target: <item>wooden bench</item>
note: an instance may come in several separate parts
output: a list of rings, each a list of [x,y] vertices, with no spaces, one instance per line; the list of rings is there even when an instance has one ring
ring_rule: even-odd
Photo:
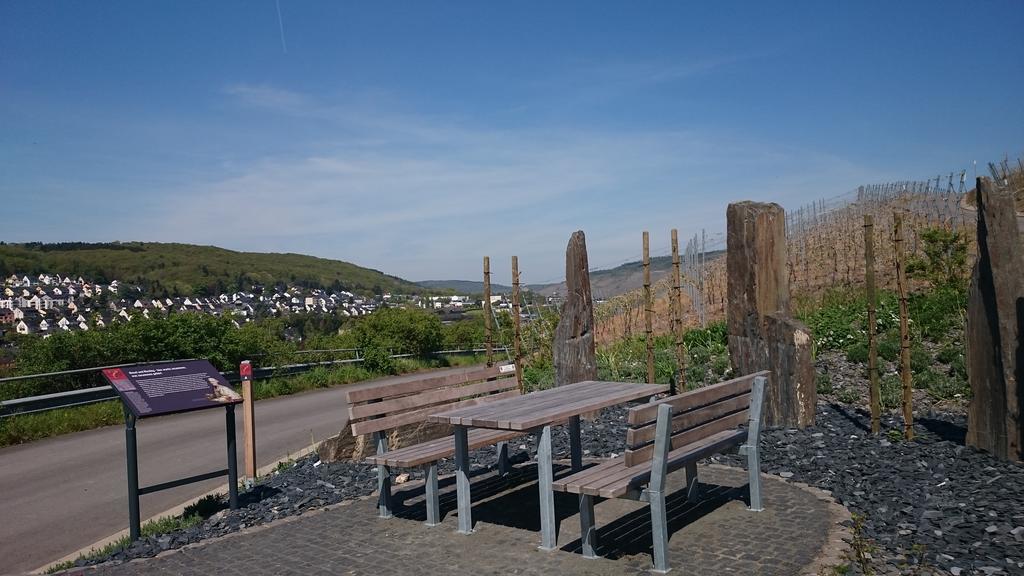
[[[402,426],[426,422],[428,415],[447,410],[520,395],[513,363],[488,367],[480,367],[439,375],[429,373],[399,382],[350,390],[346,393],[349,420],[353,437],[373,433],[378,453],[365,460],[378,466],[379,514],[383,519],[392,516],[391,487],[391,468],[424,467],[426,475],[426,493],[427,525],[432,526],[440,522],[437,474],[437,461],[453,455],[455,451],[454,436],[448,436],[389,451],[386,431]],[[497,430],[473,429],[468,434],[469,450],[497,444],[499,470],[504,475],[508,466],[508,452],[506,442],[525,433]]]
[[[610,460],[553,482],[553,491],[579,494],[583,556],[594,558],[597,541],[594,520],[594,498],[621,498],[650,502],[655,572],[668,571],[667,553],[668,537],[665,500],[666,475],[685,466],[687,499],[693,501],[698,498],[697,461],[717,452],[723,452],[740,444],[740,452],[748,457],[750,511],[761,511],[758,441],[764,392],[769,372],[760,372],[635,407],[628,410],[626,442],[627,449],[623,457]]]

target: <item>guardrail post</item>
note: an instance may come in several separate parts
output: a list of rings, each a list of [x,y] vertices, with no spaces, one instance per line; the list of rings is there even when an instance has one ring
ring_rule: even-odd
[[[250,361],[243,361],[240,365],[239,371],[242,381],[244,437],[245,469],[245,475],[248,480],[254,481],[256,477],[256,448],[254,412],[254,396],[252,380],[252,366]]]

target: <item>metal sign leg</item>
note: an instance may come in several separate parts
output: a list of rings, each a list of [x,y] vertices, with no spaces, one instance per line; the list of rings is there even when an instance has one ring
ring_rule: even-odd
[[[234,404],[228,404],[226,410],[228,477],[229,503],[230,509],[234,510],[238,508],[238,479],[236,449],[236,432]]]
[[[138,473],[138,461],[136,427],[136,417],[125,408],[125,421],[127,473],[128,490],[129,522],[130,537],[132,541],[138,540],[141,534],[140,501]]]

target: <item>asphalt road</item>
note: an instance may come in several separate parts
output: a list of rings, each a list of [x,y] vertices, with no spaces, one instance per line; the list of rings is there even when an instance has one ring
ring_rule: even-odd
[[[35,569],[127,528],[128,521],[124,427],[113,426],[0,449],[0,573],[19,573]],[[222,410],[210,410],[139,421],[138,432],[140,485],[143,486],[226,468],[225,419]],[[310,446],[312,436],[318,441],[337,433],[347,423],[344,389],[367,386],[369,382],[260,401],[256,405],[258,466],[269,465]],[[141,497],[142,519],[158,514],[213,490],[225,483],[223,477]],[[244,471],[241,412],[237,410],[239,470]],[[454,368],[438,372],[462,371],[468,368]],[[409,375],[386,379],[399,382]]]

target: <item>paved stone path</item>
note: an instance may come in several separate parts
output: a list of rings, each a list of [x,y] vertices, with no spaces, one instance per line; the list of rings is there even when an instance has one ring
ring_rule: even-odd
[[[236,574],[247,576],[289,574],[373,574],[378,575],[467,574],[585,574],[604,575],[645,573],[651,566],[650,518],[646,504],[621,500],[600,501],[596,508],[602,559],[586,560],[579,553],[579,526],[574,495],[556,494],[560,551],[538,551],[539,531],[535,465],[520,466],[505,479],[488,474],[473,478],[475,532],[469,536],[456,534],[455,494],[450,478],[442,480],[443,525],[432,528],[423,527],[422,487],[410,487],[396,495],[400,503],[396,519],[377,519],[374,499],[365,499],[143,560],[71,573],[119,575]],[[704,496],[698,504],[687,504],[679,491],[669,499],[670,560],[674,574],[748,574],[788,576],[819,573],[815,561],[837,533],[836,505],[801,487],[777,479],[764,481],[765,512],[753,513],[745,509],[746,489],[744,471],[719,467],[700,468]],[[682,472],[669,476],[676,489],[683,484]]]

